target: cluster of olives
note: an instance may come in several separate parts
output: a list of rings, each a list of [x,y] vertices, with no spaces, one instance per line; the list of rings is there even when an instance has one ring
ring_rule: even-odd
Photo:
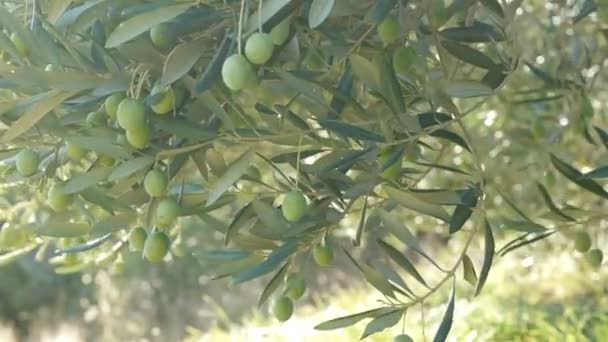
[[[308,207],[306,197],[301,192],[293,190],[287,193],[283,199],[281,207],[282,213],[285,219],[290,222],[295,222],[301,219],[305,214]],[[333,249],[327,244],[322,243],[314,246],[312,251],[313,255],[313,258],[318,265],[324,267],[330,266],[333,261],[334,256],[333,253]]]
[[[254,33],[249,36],[245,44],[244,52],[244,56],[240,53],[233,54],[225,60],[221,71],[223,80],[226,86],[231,90],[236,91],[255,86],[258,82],[256,73],[252,65],[261,65],[269,61],[273,54],[275,45],[280,45],[284,44],[289,35],[289,20],[286,19],[271,30],[270,34],[261,32]]]
[[[603,253],[600,249],[596,248],[591,249],[592,243],[591,238],[589,234],[585,232],[576,232],[574,239],[574,246],[575,250],[581,253],[585,253],[584,257],[588,264],[595,268],[599,267],[602,263],[603,259]]]
[[[302,298],[306,290],[306,282],[304,278],[296,274],[290,274],[285,281],[285,289],[282,295],[275,300],[272,306],[272,312],[277,320],[283,322],[290,319],[294,311],[294,302]]]
[[[171,241],[168,235],[161,230],[167,228],[173,225],[180,213],[180,207],[176,199],[170,196],[164,197],[167,190],[168,182],[168,177],[162,170],[155,168],[147,173],[143,181],[144,189],[149,196],[153,198],[162,198],[157,204],[154,210],[154,223],[156,227],[149,235],[143,227],[136,227],[131,230],[129,234],[129,243],[131,250],[141,252],[144,258],[153,263],[162,261],[165,256],[168,252]]]

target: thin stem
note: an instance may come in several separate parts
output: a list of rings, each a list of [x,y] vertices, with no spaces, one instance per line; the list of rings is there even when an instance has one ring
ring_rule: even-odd
[[[262,32],[262,14],[263,0],[259,0],[258,3],[258,30],[261,34]]]
[[[241,44],[242,30],[243,23],[245,4],[245,0],[241,0],[240,12],[239,17],[238,23],[237,44],[238,53],[242,55],[242,42]]]

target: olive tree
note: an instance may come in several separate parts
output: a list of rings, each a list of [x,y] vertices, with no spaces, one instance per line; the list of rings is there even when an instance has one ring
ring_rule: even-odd
[[[558,235],[567,237],[592,267],[599,267],[603,257],[597,241],[605,225],[607,193],[600,182],[608,176],[606,118],[598,114],[607,108],[600,100],[605,96],[606,1],[392,0],[244,0],[238,1],[132,0],[49,0],[3,1],[0,10],[0,47],[4,63],[0,64],[1,165],[4,187],[0,266],[30,253],[55,264],[58,274],[121,265],[123,253],[139,253],[152,264],[191,252],[213,265],[213,276],[239,284],[266,276],[267,285],[259,296],[259,305],[271,300],[271,310],[279,321],[289,320],[306,288],[306,275],[316,273],[316,267],[331,267],[335,257],[345,257],[361,272],[362,278],[380,293],[378,307],[318,324],[317,330],[339,329],[369,318],[362,338],[400,323],[410,308],[421,306],[443,288],[451,288],[444,317],[433,340],[445,341],[453,320],[456,281],[471,283],[473,296],[481,293],[495,257]],[[179,220],[194,215],[215,229],[224,242],[211,249],[185,244]],[[439,261],[419,237],[421,232],[432,232],[450,240],[449,259]],[[429,262],[434,269],[419,273],[415,260]],[[406,334],[395,336],[395,341],[410,341]]]

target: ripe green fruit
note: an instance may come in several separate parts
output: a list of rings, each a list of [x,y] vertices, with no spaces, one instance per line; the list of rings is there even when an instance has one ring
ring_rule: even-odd
[[[15,32],[14,32],[10,34],[10,39],[19,53],[22,57],[26,57],[28,56],[30,51],[28,47],[19,35]]]
[[[245,46],[245,55],[250,62],[254,64],[263,64],[267,62],[272,56],[274,47],[272,36],[266,33],[259,33],[259,32],[251,35],[247,40]]]
[[[131,230],[129,236],[129,245],[131,250],[134,251],[142,251],[144,247],[146,239],[147,239],[147,234],[146,230],[142,227],[136,227],[132,229]]]
[[[401,334],[394,337],[393,342],[413,342],[413,340],[409,335],[405,334]]]
[[[244,56],[239,54],[234,54],[226,59],[222,67],[222,78],[227,87],[234,91],[240,90],[250,85],[252,79],[255,78],[255,74],[250,64]]]
[[[393,66],[396,73],[401,74],[407,74],[411,68],[416,62],[417,57],[415,49],[411,47],[405,47],[401,46],[394,50],[392,61],[393,59]]]
[[[151,129],[148,124],[143,124],[142,126],[126,131],[126,138],[129,144],[133,147],[137,149],[144,149],[149,145],[151,137]]]
[[[170,25],[165,23],[161,23],[153,27],[150,31],[150,38],[153,43],[157,48],[162,49],[167,49],[174,44],[174,36]]]
[[[319,245],[314,246],[313,251],[313,257],[318,266],[326,267],[331,265],[333,261],[334,253],[333,255],[333,250],[330,246],[318,244]]]
[[[148,195],[152,197],[158,197],[162,196],[165,192],[168,184],[168,179],[166,174],[160,170],[154,169],[149,171],[146,175],[144,179],[144,188]]]
[[[297,191],[292,191],[287,193],[283,200],[281,209],[284,217],[287,221],[293,222],[297,221],[304,216],[307,208],[307,204],[305,196],[301,192]]]
[[[37,153],[29,149],[24,149],[19,152],[16,159],[16,168],[18,173],[23,176],[30,176],[34,174],[34,173],[38,171],[39,163],[39,157]]]
[[[157,114],[166,114],[174,110],[175,102],[175,96],[173,90],[169,87],[155,87],[151,93],[154,97],[154,103],[150,106],[153,111]]]
[[[273,43],[273,44],[278,46],[284,44],[289,36],[290,30],[290,22],[289,18],[287,18],[281,22],[272,29],[270,33]]]
[[[287,289],[285,294],[293,300],[297,300],[301,298],[304,294],[306,290],[306,282],[304,278],[300,276],[295,274],[291,274],[286,281],[286,285]]]
[[[378,161],[380,165],[383,170],[381,174],[384,179],[394,180],[398,178],[401,172],[401,159],[400,157],[394,160],[394,152],[389,149],[380,153],[378,157]],[[387,163],[392,163],[388,166]]]
[[[113,166],[114,165],[116,161],[113,157],[106,155],[100,155],[98,158],[99,162],[102,166],[109,167]]]
[[[155,231],[150,234],[145,240],[143,251],[143,256],[150,262],[154,262],[154,263],[162,261],[166,254],[168,253],[170,245],[170,240],[168,236],[164,233],[159,231]]]
[[[135,130],[142,127],[146,124],[146,108],[140,101],[133,99],[125,98],[127,99],[122,100],[118,106],[116,114],[119,126],[126,130]]]
[[[399,39],[400,34],[399,29],[399,24],[395,16],[389,15],[378,25],[377,29],[380,39],[386,44],[391,44]]]
[[[602,263],[603,259],[603,253],[601,250],[597,249],[593,249],[588,251],[585,255],[585,259],[591,266],[595,268],[599,267]]]
[[[117,112],[119,104],[125,99],[125,95],[122,93],[115,93],[108,97],[107,97],[104,103],[104,106],[106,114],[113,120],[115,120],[117,116]]]
[[[164,227],[168,227],[172,225],[179,215],[181,210],[179,205],[176,200],[172,197],[167,197],[160,201],[157,206],[155,213],[155,222],[157,226]]]
[[[71,143],[67,143],[66,150],[67,154],[71,160],[76,161],[78,161],[85,157],[87,153],[87,150],[78,145]]]
[[[283,296],[278,299],[275,302],[272,309],[274,315],[279,321],[283,322],[289,320],[292,315],[294,310],[294,306],[292,301],[288,296]]]
[[[574,244],[575,250],[582,253],[586,252],[591,248],[591,244],[592,244],[591,238],[588,233],[584,232],[579,232],[575,234]]]
[[[64,187],[62,183],[55,183],[49,190],[47,194],[47,201],[50,207],[55,211],[60,212],[65,210],[72,204],[73,200],[73,196],[70,194],[65,194]]]
[[[106,117],[103,113],[99,112],[95,111],[97,112],[92,112],[88,114],[86,118],[86,122],[87,126],[93,128],[98,127],[102,127],[107,126],[107,122]]]

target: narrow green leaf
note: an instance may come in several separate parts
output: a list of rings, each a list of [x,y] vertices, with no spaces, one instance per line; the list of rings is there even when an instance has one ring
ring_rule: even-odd
[[[433,342],[442,342],[446,340],[452,325],[453,319],[454,310],[455,302],[454,304],[455,298],[455,284],[454,284],[445,314],[433,339]]]
[[[313,0],[310,6],[308,18],[309,28],[313,29],[321,25],[326,19],[329,15],[335,3],[335,0]]]
[[[382,331],[395,325],[400,321],[402,317],[406,310],[402,308],[397,308],[392,311],[376,317],[368,323],[361,337],[363,339],[375,333]]]
[[[461,136],[454,132],[450,130],[446,129],[437,129],[429,133],[432,136],[443,139],[447,140],[460,146],[466,150],[470,152],[472,151],[466,142]]]
[[[8,142],[18,137],[26,132],[40,121],[44,116],[63,103],[67,99],[75,95],[77,92],[62,92],[50,91],[45,98],[31,106],[21,117],[14,122],[11,126],[2,136],[1,142]]]
[[[112,168],[101,167],[103,168],[95,168],[83,174],[72,176],[69,180],[65,182],[64,193],[67,194],[71,194],[78,193],[106,179],[112,170]]]
[[[130,156],[129,151],[125,149],[120,145],[114,143],[105,137],[79,136],[73,135],[75,136],[66,136],[65,140],[76,145],[82,146],[86,146],[86,148],[99,153],[118,159],[127,158]]]
[[[485,96],[491,96],[494,92],[493,88],[487,85],[482,82],[476,81],[462,80],[464,81],[449,81],[443,85],[443,89],[446,94],[451,97],[464,98],[476,97]]]
[[[502,219],[502,224],[503,228],[511,229],[523,232],[534,233],[545,232],[547,229],[543,226],[539,224],[533,222],[527,221],[514,220],[506,219]]]
[[[228,245],[232,238],[243,226],[247,220],[251,218],[252,210],[252,206],[251,206],[253,202],[251,202],[246,205],[237,211],[233,220],[228,227],[224,236],[224,245]]]
[[[137,15],[118,25],[108,37],[106,41],[105,48],[111,48],[116,47],[134,38],[150,29],[156,25],[172,19],[183,13],[191,7],[193,3],[188,4],[183,4],[179,5],[162,7],[152,11]]]
[[[332,120],[319,120],[319,124],[323,127],[329,130],[337,133],[345,137],[354,139],[359,140],[380,142],[384,142],[385,138],[381,135],[354,125],[342,121]]]
[[[377,25],[383,21],[390,12],[395,6],[398,0],[378,0],[376,5],[371,16],[371,20],[373,24]]]
[[[117,215],[113,215],[107,216],[94,224],[92,228],[93,235],[103,235],[121,230],[125,230],[129,228],[138,219],[137,213],[133,212],[123,213]]]
[[[87,224],[83,223],[74,223],[59,221],[49,221],[44,223],[38,224],[30,224],[26,226],[25,225],[26,229],[31,229],[37,234],[42,236],[51,237],[67,238],[68,237],[77,237],[82,236],[87,234],[91,231],[91,227]]]
[[[481,52],[468,46],[454,41],[445,40],[441,42],[441,46],[449,53],[455,57],[465,62],[476,66],[481,68],[490,70],[496,67],[496,63],[489,57]]]
[[[527,233],[510,242],[506,245],[500,249],[498,253],[502,256],[506,255],[510,252],[522,247],[528,245],[546,238],[554,234],[557,230],[550,230],[543,233]]]
[[[589,179],[589,178],[596,179],[608,178],[608,166],[603,166],[584,174],[583,177]]]
[[[163,67],[163,72],[161,78],[160,83],[164,85],[168,85],[176,81],[188,73],[203,54],[205,50],[205,47],[202,40],[196,40],[189,42],[180,44],[175,47],[168,56]]]
[[[424,214],[437,218],[445,222],[449,222],[450,218],[449,214],[439,205],[434,204],[421,200],[415,193],[403,191],[389,186],[383,186],[383,189],[389,197],[400,205],[418,212]]]
[[[355,246],[359,246],[360,245],[362,236],[364,231],[365,225],[366,214],[368,205],[368,198],[366,195],[364,199],[364,205],[361,214],[355,238],[353,241],[353,245]]]
[[[289,264],[287,262],[273,277],[266,286],[262,292],[258,300],[258,306],[262,306],[267,300],[284,282],[286,273],[287,273]]]
[[[280,247],[272,251],[266,260],[255,266],[244,270],[238,273],[233,276],[233,283],[238,284],[257,278],[266,274],[277,268],[281,263],[296,251],[298,245],[296,241],[288,241]]]
[[[118,166],[109,174],[108,179],[110,181],[116,181],[128,177],[137,172],[150,166],[154,163],[154,158],[150,156],[140,156],[123,162]]]
[[[503,18],[504,18],[504,13],[502,7],[498,1],[499,0],[481,0],[480,2],[486,7],[499,16]]]
[[[551,161],[555,168],[563,175],[571,181],[581,187],[605,199],[608,199],[608,194],[601,185],[590,179],[586,179],[581,172],[566,163],[551,153]]]
[[[546,204],[552,212],[568,221],[576,221],[576,219],[566,214],[561,210],[557,207],[551,198],[547,190],[541,183],[537,182],[536,183],[537,187]]]
[[[479,192],[479,188],[478,187],[472,188],[466,190],[462,197],[462,204],[458,205],[454,211],[449,223],[449,230],[450,234],[453,234],[461,229],[461,228],[471,216],[473,212],[472,210],[476,205],[478,200]]]
[[[392,285],[390,283],[382,274],[372,267],[366,264],[358,263],[347,250],[344,250],[346,254],[356,267],[361,271],[368,282],[375,288],[380,292],[386,296],[394,298],[395,296]]]
[[[422,284],[427,287],[428,287],[427,283],[420,274],[415,267],[407,258],[407,257],[400,252],[394,247],[386,242],[382,240],[377,240],[378,243],[383,250],[394,262],[405,270],[409,274]]]
[[[91,250],[100,246],[106,242],[112,237],[112,233],[107,234],[102,236],[98,238],[85,242],[85,243],[72,246],[60,250],[56,250],[53,254],[56,255],[60,255],[70,253],[79,253]]]
[[[232,164],[231,163],[222,176],[218,179],[216,183],[212,188],[207,201],[207,207],[219,199],[221,195],[231,187],[236,181],[240,179],[252,162],[254,155],[253,151],[249,150],[240,155]]]
[[[495,41],[498,42],[506,40],[505,36],[494,27],[485,23],[477,22],[470,26],[447,28],[440,31],[440,35],[447,39],[452,40],[469,43],[482,43]]]
[[[482,268],[480,272],[478,281],[476,287],[475,292],[475,296],[479,295],[487,279],[490,269],[492,265],[493,259],[495,252],[495,244],[493,234],[490,224],[486,219],[485,224],[485,240],[484,258]]]
[[[394,307],[382,307],[350,315],[337,318],[321,323],[314,327],[315,330],[332,330],[344,328],[355,324],[364,319],[368,318],[375,317],[385,314],[394,310]]]
[[[265,202],[258,200],[253,202],[252,207],[258,217],[267,228],[271,231],[278,234],[285,231],[285,229],[288,225],[288,223],[285,219],[281,213],[279,209],[272,206]]]
[[[405,103],[402,91],[394,69],[392,59],[388,54],[384,52],[377,56],[376,62],[379,73],[380,89],[384,99],[395,114],[399,115],[405,112]]]
[[[475,286],[478,280],[478,278],[473,264],[468,255],[464,254],[462,259],[463,271],[463,278],[469,283],[473,286]]]

